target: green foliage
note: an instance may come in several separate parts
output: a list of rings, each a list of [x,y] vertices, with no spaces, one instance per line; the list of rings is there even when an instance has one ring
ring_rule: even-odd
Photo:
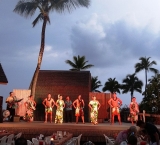
[[[160,74],[158,74],[156,75],[150,79],[149,78],[149,83],[146,88],[146,93],[145,91],[146,96],[143,99],[140,105],[140,109],[143,110],[145,110],[149,112],[160,113]],[[155,107],[155,110],[153,110],[153,107]]]
[[[98,90],[97,89],[102,86],[101,83],[102,82],[98,80],[98,76],[94,77],[92,77],[91,80],[91,91],[94,92],[101,92]]]
[[[121,86],[118,82],[117,80],[116,82],[116,78],[112,79],[113,78],[109,78],[107,82],[105,84],[102,90],[103,92],[107,91],[112,92],[110,93],[116,92],[120,93]]]
[[[73,71],[79,71],[88,69],[94,66],[95,65],[90,64],[86,64],[89,62],[85,60],[85,56],[80,57],[78,54],[78,57],[74,56],[73,57],[73,62],[69,60],[64,61],[72,67],[73,68],[69,70]]]
[[[156,61],[151,61],[151,63],[149,59],[152,57],[145,58],[147,57],[142,57],[138,59],[140,60],[140,62],[135,64],[135,71],[136,73],[141,71],[144,70],[145,70],[145,79],[146,83],[145,86],[145,90],[146,90],[147,85],[147,73],[150,71],[155,73],[156,75],[158,72],[158,70],[154,68],[152,68],[152,66],[157,64]],[[145,91],[145,93],[147,92]],[[145,95],[146,97],[146,93]]]
[[[141,93],[142,91],[143,82],[140,80],[138,78],[135,73],[131,75],[127,75],[125,79],[123,79],[123,82],[121,86],[122,92],[123,94],[126,93],[130,92],[131,94],[131,99],[133,97],[134,91]]]

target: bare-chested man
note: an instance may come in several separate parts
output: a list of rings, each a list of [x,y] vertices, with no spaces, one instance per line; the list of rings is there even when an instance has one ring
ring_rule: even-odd
[[[117,115],[118,117],[119,124],[121,124],[121,121],[119,109],[122,104],[122,103],[121,99],[118,98],[115,92],[112,93],[112,99],[111,97],[109,101],[108,102],[108,103],[110,106],[112,110],[111,120],[111,124],[114,124],[114,116]]]
[[[85,104],[84,105],[84,101],[81,97],[81,95],[79,95],[78,98],[79,99],[77,99],[73,102],[73,106],[75,109],[76,123],[77,125],[78,121],[80,115],[81,116],[83,124],[85,123],[84,120],[84,113],[83,109]]]
[[[54,107],[55,103],[54,99],[51,98],[51,94],[49,93],[47,97],[47,99],[46,97],[42,103],[45,107],[45,122],[43,123],[47,123],[47,119],[49,113],[50,115],[50,123],[52,123],[52,108]]]

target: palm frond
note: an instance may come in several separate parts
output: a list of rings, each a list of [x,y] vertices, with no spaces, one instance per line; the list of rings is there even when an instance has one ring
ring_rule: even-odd
[[[75,9],[79,7],[85,7],[87,8],[90,4],[90,0],[50,0],[51,4],[49,7],[49,9],[56,10],[56,11],[61,13],[65,11],[66,9],[69,13],[74,9]]]
[[[98,76],[94,77],[92,77],[91,80],[91,91],[94,92],[98,92],[98,90],[97,89],[102,86],[101,83],[102,82],[98,80]],[[99,90],[99,92],[100,92],[100,91]]]
[[[76,68],[76,64],[69,60],[66,60],[65,62],[74,68]]]
[[[80,57],[79,54],[76,58],[76,56],[73,56],[73,62],[69,60],[64,61],[71,66],[73,67],[69,70],[76,70],[80,71],[81,70],[85,70],[94,66],[95,65],[89,64],[86,65],[86,63],[89,61],[85,61],[85,56]]]
[[[43,20],[43,16],[41,12],[37,17],[32,23],[33,27],[41,20]]]
[[[118,82],[117,80],[116,82],[116,78],[111,79],[113,78],[109,78],[107,82],[105,82],[105,84],[103,88],[102,89],[103,92],[107,91],[112,92],[110,93],[116,92],[120,93],[121,86]]]
[[[155,73],[156,75],[159,71],[157,69],[153,68],[149,68],[150,71]]]
[[[14,10],[13,11],[21,15],[26,17],[31,16],[34,14],[37,8],[38,3],[35,1],[29,1],[25,2],[22,0],[20,0],[17,4]]]

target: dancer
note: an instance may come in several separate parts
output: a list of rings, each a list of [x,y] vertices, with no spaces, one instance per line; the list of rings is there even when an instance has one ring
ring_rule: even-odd
[[[129,106],[130,110],[130,119],[132,124],[134,124],[134,120],[136,123],[138,119],[139,107],[137,101],[136,103],[136,98],[134,97],[132,97],[132,100]]]
[[[43,123],[47,123],[47,119],[49,113],[50,115],[50,123],[52,123],[52,111],[55,104],[55,103],[54,99],[51,98],[51,94],[49,93],[47,97],[47,99],[46,97],[42,103],[45,107],[45,122]]]
[[[9,96],[8,96],[6,100],[7,106],[7,110],[9,110],[10,114],[10,116],[9,121],[13,122],[15,114],[15,110],[18,106],[18,104],[16,104],[22,100],[24,99],[21,99],[17,100],[17,99],[13,92],[8,93],[11,95]]]
[[[25,120],[29,122],[32,122],[33,120],[33,111],[36,110],[36,102],[34,100],[32,95],[30,95],[26,103],[25,104],[27,111],[26,112],[26,116]]]
[[[65,106],[65,104],[63,100],[62,99],[62,95],[58,95],[58,100],[56,101],[57,111],[56,109],[55,123],[63,123],[63,110]]]
[[[80,96],[79,94],[78,99],[76,99],[73,103],[73,105],[75,109],[76,123],[77,125],[79,118],[79,116],[81,116],[83,124],[85,124],[84,119],[84,113],[83,109],[85,104],[84,105],[84,101],[81,97],[81,94]]]
[[[88,105],[90,109],[91,109],[90,114],[91,123],[95,125],[98,124],[98,120],[97,122],[98,116],[98,111],[101,105],[97,99],[96,101],[96,96],[92,96],[92,100],[90,101]]]
[[[119,109],[122,104],[122,100],[118,98],[115,92],[112,93],[112,99],[111,97],[109,101],[108,102],[108,103],[110,106],[112,110],[111,119],[111,124],[114,124],[114,116],[117,115],[118,117],[119,124],[121,124],[120,112]]]
[[[69,96],[66,97],[65,106],[65,114],[66,122],[72,122],[72,115],[73,117],[72,112],[72,101],[71,101]]]

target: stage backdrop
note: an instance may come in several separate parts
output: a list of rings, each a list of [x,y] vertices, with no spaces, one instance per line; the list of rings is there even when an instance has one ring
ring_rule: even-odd
[[[22,101],[18,103],[18,106],[15,111],[16,115],[22,116],[22,117],[26,114],[26,110],[25,103],[28,99],[29,95],[30,97],[31,90],[18,89],[14,89],[13,91],[15,95],[18,100],[23,98],[23,100]]]
[[[90,92],[89,95],[89,100],[91,100],[92,96],[96,96],[97,100],[100,102],[101,106],[98,113],[98,122],[100,123],[106,120],[109,120],[110,118],[110,108],[108,104],[108,100],[110,99],[111,95],[110,93],[102,93]]]
[[[44,121],[44,106],[42,105],[42,101],[47,97],[48,93],[51,93],[52,97],[56,102],[58,94],[61,94],[63,97],[63,101],[67,95],[70,96],[71,100],[74,101],[81,93],[83,100],[84,98],[85,106],[84,110],[85,114],[85,121],[88,121],[89,111],[88,105],[89,101],[89,93],[91,89],[91,75],[89,71],[68,71],[44,70],[40,70],[38,78],[36,87],[35,100],[37,103],[36,112],[35,110],[34,117],[35,115],[34,120],[40,121]],[[54,107],[53,116],[53,122],[54,120],[56,107]],[[75,121],[75,117],[74,115],[74,120],[72,121]],[[74,111],[73,109],[73,115],[74,113],[75,109]]]

